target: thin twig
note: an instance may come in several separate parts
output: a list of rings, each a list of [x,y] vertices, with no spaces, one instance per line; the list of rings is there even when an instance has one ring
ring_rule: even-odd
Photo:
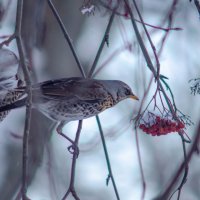
[[[140,150],[139,143],[139,141],[137,127],[137,122],[135,125],[135,129],[136,133],[135,136],[136,140],[137,152],[139,164],[140,172],[142,180],[142,186],[143,190],[142,192],[141,199],[144,199],[146,190],[146,183],[144,174],[143,169]],[[152,86],[153,78],[153,74],[152,76],[149,83],[147,88],[143,95],[139,109],[138,114],[136,117],[136,123],[141,117],[141,113],[144,103],[144,101],[150,90],[151,84]]]
[[[177,181],[181,175],[183,170],[185,169],[185,165],[189,165],[188,164],[190,161],[194,152],[195,152],[198,145],[200,141],[200,121],[197,129],[196,134],[194,137],[194,141],[193,145],[192,145],[190,150],[187,155],[186,158],[180,166],[176,173],[175,174],[170,182],[170,184],[169,185],[161,195],[158,195],[160,196],[153,199],[155,200],[159,200],[168,199],[168,197],[170,193]]]
[[[160,65],[158,57],[155,46],[154,45],[149,34],[147,29],[145,25],[142,17],[138,7],[135,1],[136,0],[133,0],[133,3],[135,7],[137,12],[142,25],[148,39],[150,44],[153,51],[156,62],[157,70],[157,79],[159,78],[160,70]]]
[[[173,22],[173,18],[175,9],[178,2],[178,0],[173,0],[172,4],[170,8],[170,11],[166,18],[166,21],[168,18],[168,28],[170,29],[172,26]],[[164,45],[166,40],[169,35],[169,31],[166,31],[165,35],[163,37],[161,42],[161,46],[158,52],[158,55],[161,55]]]
[[[98,50],[92,66],[91,68],[88,76],[89,78],[92,77],[93,74],[98,62],[104,46],[106,42],[106,40],[109,36],[110,29],[114,19],[115,13],[114,11],[113,11],[110,17],[109,22],[108,24],[102,40],[102,41]]]
[[[127,0],[124,0],[124,1],[128,7],[129,8],[129,12],[131,17],[131,21],[137,38],[139,44],[143,54],[146,61],[147,65],[153,74],[156,79],[157,77],[157,73],[154,67],[147,50],[145,46],[141,36],[139,32],[138,28],[134,20],[134,18],[132,10],[130,8]],[[164,89],[162,83],[161,84],[162,79],[158,78],[160,79],[157,79],[157,83],[159,87],[160,91],[162,91],[163,95],[168,106],[175,120],[178,120],[178,118],[174,109]]]
[[[96,116],[96,118],[98,125],[99,129],[102,142],[105,156],[106,157],[106,161],[108,169],[109,175],[108,173],[107,182],[108,185],[109,179],[111,179],[114,189],[116,197],[117,197],[117,200],[121,200],[120,199],[118,192],[117,187],[115,183],[114,177],[113,176],[110,162],[108,153],[105,140],[102,127],[100,121],[99,116]]]
[[[68,196],[71,193],[76,200],[80,200],[80,199],[76,193],[74,185],[76,165],[77,155],[75,152],[73,155],[71,169],[70,184],[68,189],[66,193],[63,197],[62,200],[65,200]],[[79,140],[82,127],[82,120],[80,120],[78,126],[78,128],[76,134],[75,140],[74,142],[75,146],[79,147],[78,146],[78,144]]]
[[[63,33],[73,53],[73,55],[81,72],[82,76],[86,78],[85,72],[84,71],[81,65],[77,55],[72,44],[66,29],[60,17],[59,16],[57,11],[51,1],[52,0],[47,0],[50,7]],[[101,126],[100,120],[97,120],[97,122],[100,132],[102,139],[103,137],[102,142],[105,145],[103,145],[106,158],[109,171],[109,175],[111,176],[112,183],[118,200],[120,199],[118,193],[114,179],[113,175],[112,174],[111,168],[107,151],[104,138],[103,133]],[[115,15],[111,16],[110,20],[106,29],[107,33],[108,34],[104,34],[104,37],[102,42],[102,46],[97,53],[97,55],[94,61],[94,63],[92,69],[94,71],[101,53],[102,51],[102,49],[106,41],[105,40],[105,35],[106,37],[109,33],[110,28],[113,21],[114,16]],[[63,198],[65,198],[70,192],[75,194],[73,189],[69,191],[70,187],[67,192]],[[74,164],[72,165],[72,169],[75,173],[75,169],[76,163],[74,160]],[[88,73],[92,75],[93,72],[90,72]],[[74,195],[74,198],[76,198],[76,195]],[[72,176],[71,178],[73,178]],[[97,117],[98,119],[98,116]]]
[[[131,15],[131,20],[136,36],[141,49],[143,53],[145,59],[147,63],[147,65],[152,72],[154,76],[155,78],[156,76],[156,72],[153,65],[147,50],[145,46],[141,36],[139,32],[138,28],[135,22],[133,13],[131,9],[130,8],[129,4],[127,0],[124,0],[125,4],[126,4],[129,11],[130,17]]]
[[[52,0],[47,0],[49,6],[60,27],[63,34],[68,44],[69,45],[76,62],[79,69],[83,77],[86,78],[86,75],[78,57],[74,47],[68,33],[66,28],[65,28],[64,24],[61,19],[55,7],[51,1]],[[62,199],[66,199],[69,194],[72,193],[72,194],[76,200],[79,200],[79,198],[76,193],[75,190],[74,186],[75,172],[77,155],[74,151],[73,156],[71,170],[71,177],[70,184],[66,193]],[[79,123],[76,135],[75,140],[74,142],[76,147],[78,148],[78,142],[82,126],[82,121],[79,121]]]
[[[154,67],[147,50],[145,46],[143,41],[136,24],[134,20],[134,18],[132,10],[130,8],[129,4],[127,0],[124,0],[125,4],[126,4],[129,11],[130,17],[131,15],[131,20],[136,36],[141,49],[143,53],[145,59],[147,63],[147,65],[152,72],[157,81],[158,86],[160,90],[161,92],[162,90],[163,95],[171,113],[172,113],[173,118],[176,120],[178,120],[178,118],[176,114],[176,110],[174,110],[173,106],[170,101],[170,100],[167,95],[163,87],[162,82],[161,84],[162,78],[160,81],[160,77],[157,77],[157,73]],[[181,133],[178,134],[182,137],[181,138],[183,146],[183,150],[186,141],[184,137],[183,137]],[[185,174],[187,174],[188,170],[188,165],[185,165]],[[186,178],[184,174],[182,181],[183,182],[185,183]],[[173,5],[176,4],[177,0],[175,0],[173,3]],[[135,5],[137,3],[133,0],[134,2]],[[181,187],[183,186],[181,183]]]
[[[56,184],[55,179],[53,173],[52,166],[54,162],[53,158],[54,156],[52,152],[52,148],[51,143],[48,143],[46,148],[47,154],[47,160],[48,158],[47,165],[48,169],[47,170],[48,175],[49,187],[50,191],[51,199],[59,199],[58,196],[56,189]],[[52,129],[53,128],[49,129],[52,130]]]
[[[100,133],[103,146],[105,156],[108,169],[109,174],[107,180],[107,184],[109,180],[110,179],[111,179],[117,199],[120,200],[120,199],[117,188],[112,171],[111,166],[107,149],[104,136],[103,131],[100,120],[98,115],[97,114],[96,119],[98,127]],[[102,52],[104,46],[106,42],[106,38],[109,34],[110,29],[112,24],[113,24],[114,17],[115,15],[114,11],[113,11],[110,17],[108,25],[107,25],[105,33],[100,46],[97,53],[90,71],[89,73],[89,77],[91,77],[92,76],[94,71],[96,67],[100,56]]]
[[[114,51],[112,53],[98,68],[93,74],[92,77],[95,77],[103,68],[107,66],[109,62],[111,62],[114,57],[115,57],[123,51],[125,50],[129,50],[132,46],[132,44],[128,42],[127,44],[121,47],[120,47]]]
[[[15,34],[12,35],[8,37],[9,38],[0,43],[0,47],[1,49],[4,45],[8,46],[10,42],[16,38]]]
[[[24,48],[23,50],[23,44],[21,34],[22,21],[23,9],[23,0],[18,0],[17,6],[16,21],[15,32],[14,34],[16,38],[17,47],[19,52],[20,63],[23,71],[26,84],[26,91],[28,95],[27,99],[26,110],[26,115],[24,131],[23,142],[23,146],[22,165],[22,198],[23,200],[27,200],[28,199],[26,195],[27,189],[27,182],[28,162],[28,142],[30,129],[31,115],[32,96],[31,85],[31,80],[30,75],[28,69],[27,65],[26,67]]]
[[[47,0],[48,2],[48,4],[59,25],[64,36],[67,41],[70,48],[74,57],[78,67],[83,77],[86,77],[86,75],[81,64],[79,60],[76,52],[74,47],[72,43],[72,41],[64,25],[56,9],[51,0]]]
[[[194,0],[194,3],[199,14],[200,16],[200,4],[198,0]],[[190,0],[190,1],[191,1],[192,0]]]
[[[188,169],[189,171],[188,163],[185,161],[187,160],[186,147],[184,139],[182,139],[182,144],[184,156],[184,167],[185,165],[184,170],[184,174],[181,182],[179,187],[178,188],[178,196],[177,200],[181,199],[180,198],[181,192],[183,186],[186,182],[187,181]],[[184,135],[180,134],[181,137],[184,137],[182,136]]]
[[[2,7],[1,10],[0,17],[0,21],[1,23],[4,19],[8,11],[10,6],[11,6],[11,1],[13,0],[7,0],[7,3],[3,9],[2,2],[1,0],[0,6]]]
[[[136,140],[137,152],[139,164],[139,167],[142,180],[142,186],[143,190],[142,191],[141,200],[144,200],[146,189],[146,185],[144,173],[143,169],[141,156],[139,144],[138,132],[136,126],[135,129],[136,133],[135,136]]]
[[[144,22],[145,25],[150,27],[156,29],[164,31],[179,31],[183,30],[182,28],[178,27],[164,28],[160,26],[157,26]],[[111,11],[113,11],[113,8],[112,8],[105,3],[101,1],[98,2],[105,8]],[[120,16],[125,17],[124,14],[119,12],[120,11],[115,10],[115,15],[116,15]],[[141,21],[135,18],[134,19],[135,21],[139,23],[143,23]],[[129,19],[128,15],[126,18]]]

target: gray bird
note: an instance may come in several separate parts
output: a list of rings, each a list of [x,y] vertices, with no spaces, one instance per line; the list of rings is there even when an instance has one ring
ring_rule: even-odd
[[[33,99],[33,103],[32,107],[37,109],[49,118],[58,121],[64,121],[66,122],[85,119],[96,115],[108,108],[109,108],[115,105],[119,102],[125,99],[130,98],[138,100],[137,96],[134,95],[131,89],[128,85],[121,81],[115,80],[102,80],[88,79],[77,77],[70,78],[66,78],[54,80],[47,81],[33,85],[32,88]],[[9,98],[6,106],[0,106],[0,112],[4,112],[15,108],[24,106],[26,102],[27,97],[23,97],[23,98],[15,102],[10,103],[10,95],[8,95]],[[11,93],[17,96],[21,96],[25,95],[25,91],[26,87],[19,87],[14,89]],[[4,99],[4,104],[6,103],[6,99]]]
[[[73,144],[72,140],[64,134],[62,132],[62,128],[64,124],[70,121],[78,120],[82,120],[96,115],[108,108],[112,107],[121,101],[125,99],[130,98],[138,100],[137,96],[134,95],[131,89],[128,85],[121,81],[117,80],[99,80],[76,77],[66,78],[54,80],[47,81],[33,85],[31,89],[33,98],[32,101],[32,107],[37,109],[49,118],[60,123],[57,128],[57,132],[68,140]],[[26,87],[17,87],[7,95],[4,100],[4,106],[0,106],[0,117],[4,118],[9,110],[20,107],[25,106],[27,99],[25,92],[26,92]],[[14,101],[17,96],[21,100]],[[11,98],[12,94],[16,97]],[[76,149],[72,144],[73,150]]]

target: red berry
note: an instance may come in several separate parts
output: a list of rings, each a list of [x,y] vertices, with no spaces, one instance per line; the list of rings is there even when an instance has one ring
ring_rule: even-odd
[[[184,123],[183,123],[179,121],[178,123],[178,127],[181,129],[185,127]]]
[[[145,127],[145,125],[144,124],[140,124],[139,128],[143,130]]]
[[[171,132],[171,128],[168,126],[167,125],[164,129],[165,133],[166,134]]]
[[[171,125],[171,127],[176,127],[176,123],[174,122],[172,122]]]
[[[182,131],[185,126],[185,124],[184,123],[180,121],[176,121],[165,118],[163,118],[159,116],[153,115],[154,119],[153,124],[151,123],[153,125],[150,125],[150,120],[148,124],[148,122],[144,122],[144,124],[140,124],[139,127],[144,132],[147,134],[154,136],[166,135],[166,134],[174,132],[178,132]]]
[[[177,127],[173,126],[169,129],[171,129],[171,132],[176,132],[176,128]]]
[[[147,133],[148,133],[148,128],[146,127],[142,130]]]
[[[156,116],[156,122],[160,122],[160,117],[158,116]]]
[[[153,136],[156,136],[157,135],[157,131],[153,130],[152,130],[150,134]]]

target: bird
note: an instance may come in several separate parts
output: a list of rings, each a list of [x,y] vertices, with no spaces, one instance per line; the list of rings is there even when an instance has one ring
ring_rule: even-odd
[[[50,80],[39,83],[34,84],[31,86],[32,96],[32,107],[40,111],[47,117],[55,121],[60,122],[57,128],[57,132],[63,136],[72,143],[74,142],[72,140],[62,133],[62,127],[67,123],[71,121],[82,120],[87,118],[92,117],[97,115],[105,110],[114,106],[121,101],[125,99],[130,98],[135,100],[139,100],[137,96],[133,93],[130,87],[125,83],[119,80],[103,80],[86,78],[78,77],[73,77],[69,78],[63,78],[54,80]],[[26,90],[26,86],[20,86],[10,91],[10,94],[5,97],[3,107],[0,102],[0,116],[6,117],[2,113],[8,112],[9,110],[24,106],[26,105],[27,99]],[[14,94],[15,98],[7,98]],[[17,95],[19,100],[14,101],[16,98]]]
[[[33,97],[32,102],[33,103],[32,107],[37,109],[49,118],[55,121],[65,121],[67,122],[77,120],[82,120],[94,116],[107,109],[112,107],[121,101],[128,98],[138,100],[138,96],[134,95],[130,87],[125,83],[121,81],[117,80],[101,80],[85,78],[77,77],[70,78],[65,78],[53,80],[50,80],[32,85],[31,88]],[[19,97],[25,95],[26,87],[22,86],[14,89],[5,98],[3,107],[0,102],[0,112],[4,112],[12,109],[20,107],[25,106],[27,100],[27,96],[17,101],[13,101],[16,99],[11,97],[12,94]],[[11,104],[9,101],[12,99]]]

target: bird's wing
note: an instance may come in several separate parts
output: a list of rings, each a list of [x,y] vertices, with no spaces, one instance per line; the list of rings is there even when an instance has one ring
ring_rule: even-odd
[[[61,100],[65,100],[76,99],[86,101],[98,100],[103,100],[108,97],[107,96],[107,92],[102,84],[98,80],[86,79],[78,77],[75,77],[71,78],[67,78],[55,80],[48,81],[38,84],[32,88],[37,92],[38,91],[40,91],[40,94],[38,93],[40,95],[47,99]]]

